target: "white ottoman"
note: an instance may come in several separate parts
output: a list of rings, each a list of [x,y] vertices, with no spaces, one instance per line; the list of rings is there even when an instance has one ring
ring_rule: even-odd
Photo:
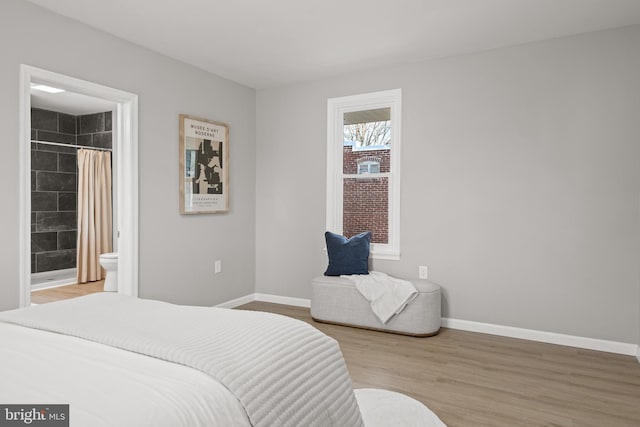
[[[352,281],[348,279],[334,276],[318,276],[312,280],[311,315],[314,320],[321,322],[338,324],[414,336],[432,336],[439,332],[441,321],[441,290],[439,285],[425,280],[411,280],[420,294],[400,313],[384,324],[378,319],[372,311],[369,303],[359,292]]]

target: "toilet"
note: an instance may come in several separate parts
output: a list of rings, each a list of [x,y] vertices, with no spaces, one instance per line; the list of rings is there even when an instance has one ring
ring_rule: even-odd
[[[106,270],[106,276],[104,284],[104,292],[117,292],[118,288],[117,283],[117,275],[118,253],[113,253],[105,253],[100,255],[99,259],[101,266]]]

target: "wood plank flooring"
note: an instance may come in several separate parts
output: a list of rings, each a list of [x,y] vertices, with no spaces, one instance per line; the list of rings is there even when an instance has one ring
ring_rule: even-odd
[[[545,426],[598,427],[640,426],[640,363],[633,357],[443,328],[438,336],[427,338],[416,338],[315,322],[310,317],[309,309],[253,301],[238,309],[266,311],[293,317],[310,323],[339,342],[355,388],[383,388],[404,393],[422,402],[432,410],[450,427],[490,427]]]
[[[97,281],[83,284],[76,284],[35,291],[31,292],[31,302],[37,304],[42,304],[55,301],[73,298],[98,292],[102,292],[104,287],[104,280]]]

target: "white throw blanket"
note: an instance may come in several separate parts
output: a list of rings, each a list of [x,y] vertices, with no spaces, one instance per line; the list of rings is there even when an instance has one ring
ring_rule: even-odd
[[[242,404],[253,426],[347,426],[362,427],[362,421],[348,372],[337,342],[304,322],[268,313],[205,307],[189,307],[107,293],[100,293],[75,299],[0,313],[0,321],[70,335],[191,367],[206,373],[227,387]]]
[[[384,325],[394,316],[398,314],[412,301],[417,297],[418,292],[414,285],[408,281],[395,278],[380,272],[371,271],[368,275],[345,275],[340,277],[352,280],[355,284],[357,289],[370,303],[372,310]]]

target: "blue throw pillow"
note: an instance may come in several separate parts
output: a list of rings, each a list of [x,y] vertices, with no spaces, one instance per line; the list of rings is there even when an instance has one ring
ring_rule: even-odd
[[[329,262],[328,268],[323,275],[330,276],[350,275],[359,274],[369,274],[368,267],[368,261],[370,249],[370,242],[372,233],[370,231],[364,232],[347,239],[346,237],[326,231],[325,236]]]

